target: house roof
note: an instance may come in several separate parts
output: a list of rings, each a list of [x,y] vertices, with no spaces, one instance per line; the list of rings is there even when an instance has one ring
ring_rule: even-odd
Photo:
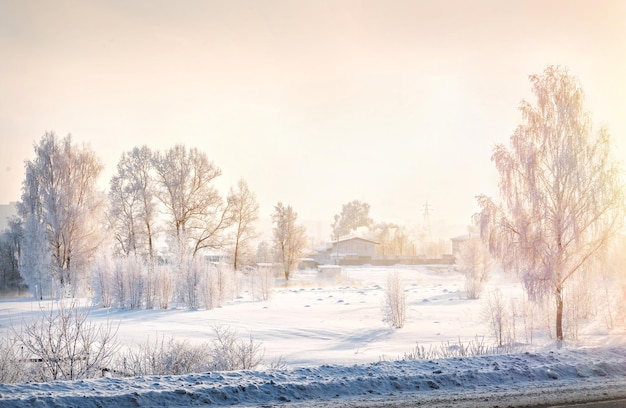
[[[346,236],[348,237],[343,237],[337,240],[331,242],[332,244],[349,241],[356,240],[373,243],[373,244],[377,245],[379,244],[378,242],[363,238],[354,236]]]

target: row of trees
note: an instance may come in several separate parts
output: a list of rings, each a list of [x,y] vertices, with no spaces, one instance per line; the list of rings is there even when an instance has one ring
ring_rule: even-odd
[[[184,145],[178,145],[164,152],[152,151],[146,146],[124,153],[117,166],[117,172],[111,180],[109,194],[109,220],[116,243],[116,252],[125,255],[134,255],[153,260],[156,255],[155,243],[160,232],[164,232],[193,257],[205,249],[223,249],[227,242],[233,242],[235,267],[249,252],[247,245],[250,239],[255,236],[254,223],[258,218],[259,207],[253,194],[245,181],[240,180],[235,188],[231,188],[225,201],[212,182],[221,175],[221,170],[202,152],[196,148],[187,149]],[[159,218],[158,214],[165,214],[165,219]]]
[[[117,257],[136,257],[150,266],[165,258],[182,266],[187,258],[194,259],[212,250],[229,255],[233,271],[256,261],[281,263],[286,280],[305,250],[306,238],[304,227],[298,223],[295,209],[280,202],[275,206],[272,220],[274,224],[272,245],[262,242],[254,254],[252,244],[257,237],[255,225],[258,220],[259,206],[255,195],[242,179],[223,198],[213,183],[221,174],[221,170],[200,150],[179,145],[162,152],[142,146],[123,153],[118,163],[107,194],[98,190],[97,185],[103,166],[96,154],[87,146],[74,144],[70,135],[61,139],[49,131],[34,146],[35,158],[26,163],[22,200],[18,204],[19,217],[13,220],[0,241],[0,250],[4,255],[0,264],[2,283],[8,287],[14,287],[23,279],[38,298],[48,295],[68,296],[90,286],[93,281],[90,270],[97,252],[110,251]],[[370,237],[380,242],[382,254],[415,255],[416,250],[404,228],[390,223],[374,223],[369,216],[369,204],[354,201],[344,205],[341,213],[335,216],[333,231],[335,238],[366,228]]]
[[[96,253],[109,253],[120,258],[136,258],[152,269],[158,261],[181,265],[201,258],[211,250],[227,254],[234,272],[254,260],[253,241],[257,236],[255,225],[258,219],[259,207],[256,197],[243,179],[223,197],[213,183],[222,172],[201,150],[177,145],[165,151],[154,151],[146,146],[135,148],[121,155],[107,195],[96,187],[103,168],[101,161],[88,146],[74,144],[70,135],[61,139],[49,131],[34,146],[35,158],[26,162],[21,200],[18,204],[18,214],[0,240],[1,261],[0,270],[5,285],[15,286],[22,278],[38,298],[49,295],[72,296],[91,286],[91,272]],[[271,260],[283,264],[286,279],[304,250],[305,230],[297,221],[297,214],[291,207],[278,203],[272,218],[274,222],[274,243],[270,251]]]

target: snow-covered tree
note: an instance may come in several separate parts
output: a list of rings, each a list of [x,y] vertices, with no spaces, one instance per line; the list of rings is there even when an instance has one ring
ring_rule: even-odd
[[[407,307],[405,289],[399,273],[396,271],[392,271],[387,278],[387,284],[384,293],[381,308],[383,315],[383,321],[389,324],[393,328],[401,328],[404,326],[406,319],[406,311]]]
[[[154,194],[155,190],[154,171],[152,167],[152,151],[146,146],[142,146],[123,153],[121,158],[117,165],[117,171],[110,181],[109,200],[110,210],[108,214],[117,246],[117,252],[127,256],[130,254],[142,256],[152,260],[154,256],[155,229],[157,210]]]
[[[54,285],[52,273],[50,272],[51,264],[51,260],[49,244],[44,227],[36,218],[33,214],[28,214],[24,224],[24,234],[22,244],[22,255],[20,259],[20,271],[21,275],[36,299],[42,300],[44,295],[51,295],[55,292],[54,288],[58,285]]]
[[[19,219],[14,217],[9,220],[9,226],[0,235],[0,289],[16,289],[22,279],[20,275],[19,266],[21,247],[20,243],[23,241],[23,225]]]
[[[44,260],[40,257],[49,255],[49,264],[47,268],[26,272],[27,275],[49,273],[66,295],[72,295],[87,284],[89,265],[101,241],[100,224],[103,200],[96,187],[97,180],[103,168],[101,163],[92,150],[85,146],[80,147],[72,143],[70,134],[60,141],[53,132],[47,132],[38,143],[34,145],[36,159],[26,162],[25,179],[23,183],[22,201],[18,204],[18,210],[25,223],[25,236],[33,236],[34,241],[30,245],[26,240],[22,250],[26,264],[36,259],[35,263]],[[38,240],[43,230],[45,234],[46,248],[39,247]]]
[[[303,256],[306,243],[305,227],[297,223],[297,214],[290,205],[285,207],[280,201],[274,208],[275,210],[271,217],[274,224],[274,247],[276,256],[283,268],[285,279],[289,279],[290,273],[297,265],[300,258]]]
[[[383,256],[388,256],[393,255],[393,242],[395,230],[399,227],[395,223],[381,222],[374,225],[371,229],[371,234],[374,240],[378,242],[377,251],[379,255]]]
[[[236,189],[231,188],[227,199],[230,207],[234,230],[233,235],[233,270],[237,271],[242,259],[251,258],[251,254],[250,241],[256,237],[254,223],[258,220],[259,206],[257,202],[255,194],[251,192],[246,182],[242,179],[238,181]]]
[[[183,145],[177,145],[163,153],[154,154],[153,161],[157,176],[157,196],[163,205],[169,218],[170,233],[178,239],[184,239],[191,249],[194,256],[202,249],[211,248],[221,248],[224,244],[224,232],[231,224],[230,212],[228,207],[213,184],[214,180],[221,175],[221,171],[214,163],[209,161],[206,154],[195,148],[188,149]]]
[[[601,257],[623,218],[624,194],[618,167],[611,157],[609,134],[606,129],[593,130],[590,114],[584,109],[582,89],[577,80],[560,67],[548,66],[541,75],[530,75],[536,105],[523,101],[520,107],[523,120],[510,139],[511,149],[499,144],[495,147],[492,158],[499,173],[502,203],[498,204],[489,197],[479,195],[478,202],[482,209],[478,216],[483,237],[488,241],[491,250],[499,259],[518,262],[526,291],[533,300],[548,295],[554,296],[556,336],[559,341],[564,339],[563,322],[564,288],[570,278],[587,270],[595,259]]]
[[[406,228],[393,223],[384,222],[380,222],[370,226],[367,234],[365,234],[378,243],[377,248],[378,254],[382,256],[399,256],[414,255],[415,251],[415,247],[409,234]]]
[[[468,299],[478,299],[482,291],[485,282],[489,274],[492,262],[488,247],[478,236],[470,236],[468,240],[462,242],[456,257],[456,269],[460,271],[465,277],[465,287]]]
[[[269,263],[273,261],[272,249],[270,243],[267,241],[261,241],[258,245],[255,259],[257,263]]]
[[[334,220],[332,224],[333,237],[337,239],[342,236],[347,235],[355,231],[360,227],[369,227],[373,224],[373,220],[369,217],[370,205],[358,200],[354,200],[343,205],[341,213],[334,216]]]

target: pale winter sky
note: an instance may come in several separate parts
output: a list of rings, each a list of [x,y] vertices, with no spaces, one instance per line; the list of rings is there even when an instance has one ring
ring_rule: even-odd
[[[33,159],[33,144],[49,129],[61,136],[71,133],[75,141],[89,143],[107,166],[101,182],[105,189],[122,152],[141,145],[164,150],[179,142],[202,149],[224,171],[218,185],[223,194],[240,178],[245,178],[261,204],[261,217],[268,218],[277,201],[292,205],[302,220],[319,220],[325,228],[344,203],[357,199],[370,203],[375,220],[402,221],[421,226],[424,201],[431,203],[433,228],[443,225],[465,226],[477,208],[473,196],[482,193],[495,194],[497,183],[491,152],[494,143],[506,142],[520,120],[518,102],[531,96],[528,75],[541,72],[547,64],[563,64],[582,82],[595,123],[609,126],[619,159],[626,162],[626,1],[271,1],[159,1],[155,0],[49,1],[0,0],[0,204],[19,199],[25,159]]]

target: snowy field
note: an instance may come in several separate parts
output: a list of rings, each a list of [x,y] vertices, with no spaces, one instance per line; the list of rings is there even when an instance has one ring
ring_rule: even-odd
[[[518,405],[605,398],[609,396],[626,397],[626,346],[624,326],[616,324],[610,331],[598,313],[593,320],[579,322],[577,340],[557,350],[549,334],[552,315],[537,313],[530,324],[517,320],[515,340],[519,347],[513,354],[467,358],[461,357],[415,361],[396,361],[419,345],[426,350],[453,350],[478,339],[486,345],[495,345],[495,339],[484,317],[488,295],[497,288],[506,299],[525,300],[521,285],[504,277],[491,277],[480,300],[466,300],[462,276],[445,266],[393,267],[345,267],[340,277],[322,280],[314,270],[296,272],[288,282],[279,281],[268,301],[253,301],[250,290],[242,283],[238,297],[213,310],[142,310],[94,309],[90,316],[94,322],[119,321],[117,341],[129,347],[163,335],[197,343],[211,340],[216,325],[230,326],[245,338],[251,336],[263,346],[266,365],[256,371],[218,372],[162,377],[113,378],[41,384],[0,385],[0,406],[184,406],[210,404],[223,405],[259,405],[292,404],[299,406],[318,406],[324,402],[350,406],[397,404],[401,406],[414,397],[433,406],[462,406],[460,399],[466,400],[467,406],[493,406],[494,401]],[[398,271],[404,284],[408,309],[405,327],[393,330],[382,319],[381,307],[387,276],[392,271]],[[6,299],[0,301],[0,331],[7,337],[9,327],[38,316],[40,305],[30,299]],[[285,364],[279,371],[268,367],[279,359]]]

